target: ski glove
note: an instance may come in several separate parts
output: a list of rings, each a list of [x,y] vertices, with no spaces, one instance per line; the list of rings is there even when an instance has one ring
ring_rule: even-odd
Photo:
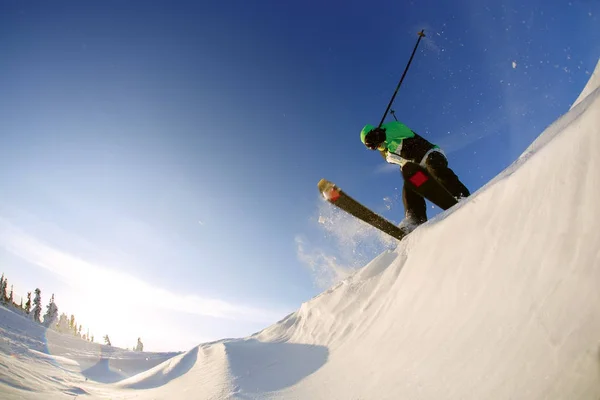
[[[396,164],[402,166],[408,161],[406,160],[397,154],[389,151],[387,151],[386,158],[387,163]]]

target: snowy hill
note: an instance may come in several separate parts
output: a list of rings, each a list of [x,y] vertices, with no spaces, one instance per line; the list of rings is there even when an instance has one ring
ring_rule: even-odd
[[[133,369],[122,373],[126,379],[110,379],[110,383],[88,379],[80,372],[85,352],[108,364],[127,356],[98,357],[98,346],[70,351],[67,343],[52,346],[49,334],[46,348],[42,329],[1,310],[0,389],[4,398],[63,398],[64,394],[86,394],[86,398],[187,399],[289,399],[596,399],[600,397],[600,212],[600,65],[572,109],[547,129],[511,167],[464,202],[416,230],[393,251],[385,252],[348,279],[302,305],[298,311],[249,338],[206,343],[133,376]],[[138,359],[123,364],[140,367]],[[166,355],[154,355],[154,362]]]
[[[0,306],[0,398],[49,398],[51,393],[63,399],[65,394],[73,395],[88,393],[80,384],[96,382],[102,384],[112,383],[141,372],[172,358],[177,353],[143,353],[133,352],[89,342],[73,336],[57,333]]]

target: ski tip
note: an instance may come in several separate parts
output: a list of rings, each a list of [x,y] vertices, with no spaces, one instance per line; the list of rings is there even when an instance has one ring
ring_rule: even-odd
[[[325,179],[321,179],[318,183],[318,188],[321,193],[328,189],[336,185],[333,184],[333,183]]]
[[[325,179],[321,179],[318,184],[318,188],[321,193],[326,200],[330,201],[336,201],[340,196],[340,191],[335,184]]]

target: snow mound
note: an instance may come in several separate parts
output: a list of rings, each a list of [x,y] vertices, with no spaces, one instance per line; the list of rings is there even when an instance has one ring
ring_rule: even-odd
[[[199,399],[220,398],[230,398],[235,391],[227,360],[226,346],[222,341],[198,346],[187,352],[177,356],[147,371],[118,383],[115,387],[125,389],[154,389],[152,390],[134,391],[131,397],[140,398],[140,393],[145,393],[151,398],[195,398]],[[130,390],[124,393],[132,393]]]
[[[149,370],[135,376],[119,382],[118,386],[126,388],[145,389],[157,387],[164,385],[176,378],[190,371],[196,363],[198,356],[199,346],[185,353],[177,356]]]

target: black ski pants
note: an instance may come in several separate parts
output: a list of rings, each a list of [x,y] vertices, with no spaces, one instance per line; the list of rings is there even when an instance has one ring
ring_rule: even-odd
[[[436,151],[429,154],[425,162],[425,166],[429,173],[437,180],[456,198],[467,197],[470,195],[469,191],[452,170],[448,166],[448,162],[446,158],[442,153]],[[419,194],[413,191],[404,184],[402,195],[405,212],[405,217],[412,219],[419,224],[427,221],[426,204],[425,199]]]

